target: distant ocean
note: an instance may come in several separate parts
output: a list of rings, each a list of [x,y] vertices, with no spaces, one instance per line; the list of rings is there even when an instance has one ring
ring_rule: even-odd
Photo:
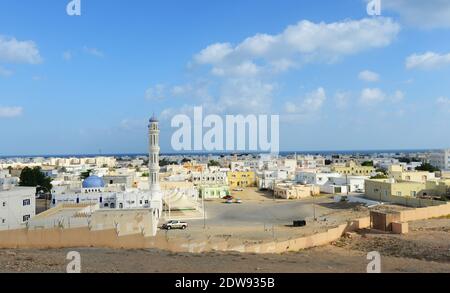
[[[363,155],[386,154],[400,154],[423,153],[433,151],[430,149],[412,149],[406,150],[398,149],[396,150],[348,150],[326,151],[282,151],[278,154],[281,156],[287,156],[296,154],[301,155]],[[126,157],[132,157],[147,156],[147,153],[119,153],[115,154],[76,154],[54,155],[16,155],[4,156],[0,155],[1,159],[10,158],[35,158],[39,157],[48,158],[52,157],[65,158],[71,158],[92,157],[103,156]],[[239,155],[254,154],[252,155],[263,154],[265,152],[190,152],[168,153],[161,152],[161,156],[211,156],[231,155],[235,154]]]

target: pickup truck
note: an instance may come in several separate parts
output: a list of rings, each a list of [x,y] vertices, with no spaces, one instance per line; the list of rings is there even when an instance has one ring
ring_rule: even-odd
[[[180,229],[185,230],[188,226],[189,225],[185,222],[174,220],[168,222],[164,224],[163,223],[162,229],[170,230],[173,229]]]

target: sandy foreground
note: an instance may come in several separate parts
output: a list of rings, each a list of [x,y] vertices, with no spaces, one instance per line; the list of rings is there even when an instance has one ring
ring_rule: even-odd
[[[382,272],[445,272],[450,273],[450,219],[437,219],[411,223],[409,234],[405,235],[378,234],[368,231],[363,231],[358,234],[351,234],[329,245],[297,252],[280,254],[244,254],[231,252],[225,253],[206,253],[202,254],[174,253],[157,250],[117,250],[90,248],[50,250],[0,250],[0,272],[41,272],[64,273],[69,262],[66,258],[68,251],[78,251],[81,255],[82,272],[89,273],[98,273],[102,272],[115,273],[229,273],[248,272],[271,273],[283,273],[340,272],[364,273],[369,262],[366,258],[368,251],[378,251],[382,255]]]

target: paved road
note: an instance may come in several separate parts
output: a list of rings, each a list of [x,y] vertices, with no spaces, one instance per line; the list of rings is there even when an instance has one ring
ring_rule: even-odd
[[[219,202],[209,202],[205,203],[207,216],[207,221],[208,225],[215,225],[219,226],[226,225],[236,225],[266,224],[289,225],[295,220],[299,220],[313,217],[314,213],[314,206],[311,201],[284,201],[280,202],[266,201],[261,202],[255,201],[249,201],[241,204],[226,204]],[[324,208],[316,205],[316,216],[318,217],[324,212]],[[203,224],[203,220],[189,221],[193,225]]]

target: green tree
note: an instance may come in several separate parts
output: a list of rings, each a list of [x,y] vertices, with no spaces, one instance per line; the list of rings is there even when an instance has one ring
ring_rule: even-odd
[[[91,175],[92,170],[88,170],[84,172],[81,172],[80,177],[81,180],[83,180],[87,178]]]
[[[387,176],[383,174],[378,174],[376,175],[371,177],[370,179],[388,179],[388,176]]]
[[[376,170],[377,173],[381,173],[382,174],[387,175],[387,171],[384,169],[380,168]]]
[[[32,169],[28,167],[25,167],[22,171],[20,177],[20,186],[33,187],[41,186],[43,188],[37,188],[37,193],[41,190],[45,191],[46,192],[50,191],[52,189],[51,178],[45,176],[40,167],[35,167]]]
[[[362,166],[371,167],[373,167],[374,163],[373,165],[373,161],[366,161],[362,163]]]
[[[212,167],[211,166],[215,167],[219,167],[221,166],[219,162],[214,160],[210,160],[208,164],[208,167]]]
[[[421,171],[436,172],[440,171],[440,169],[435,167],[432,165],[428,163],[422,163],[422,165],[417,167],[416,168],[417,171]]]
[[[163,158],[163,159],[159,161],[159,165],[162,167],[170,165],[174,165],[177,163],[174,161],[172,161],[167,158]]]

